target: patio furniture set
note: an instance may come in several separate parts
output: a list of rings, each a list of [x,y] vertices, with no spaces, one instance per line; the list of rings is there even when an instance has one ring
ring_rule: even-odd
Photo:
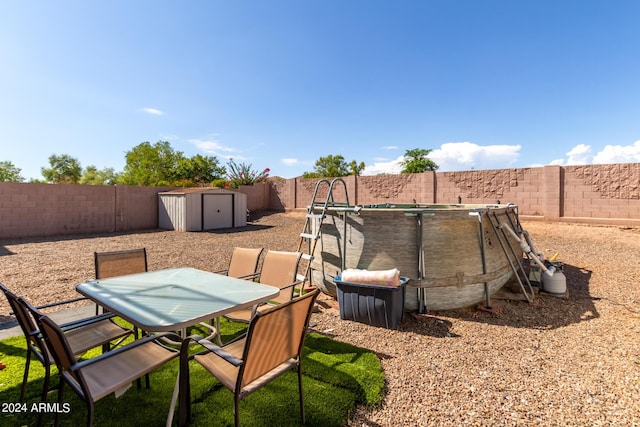
[[[304,283],[296,279],[301,252],[266,251],[260,271],[258,267],[262,249],[235,248],[227,270],[211,272],[190,268],[174,268],[147,272],[147,254],[145,249],[95,253],[95,279],[76,285],[77,291],[86,299],[96,303],[96,315],[66,324],[57,323],[54,316],[41,312],[45,308],[66,304],[71,301],[64,301],[44,307],[35,307],[0,283],[0,287],[7,298],[27,341],[27,355],[20,397],[24,401],[31,359],[36,358],[46,370],[40,401],[45,402],[50,391],[50,366],[57,366],[59,374],[58,403],[63,404],[65,384],[87,404],[87,426],[94,425],[94,403],[111,393],[122,394],[135,381],[140,388],[143,376],[149,388],[149,373],[173,359],[179,359],[179,372],[168,412],[167,425],[171,425],[177,401],[179,425],[187,425],[191,419],[189,361],[195,360],[234,394],[234,423],[239,426],[239,401],[280,375],[300,365],[302,349],[312,309],[319,290],[303,290]],[[219,320],[222,315],[229,320],[249,323],[248,329],[243,335],[227,343],[221,341]],[[205,326],[211,333],[210,337],[187,336],[186,328],[199,324]],[[301,372],[297,369],[301,420],[305,422]],[[102,355],[82,360],[79,355],[95,347],[102,347]],[[117,318],[124,319],[133,326],[125,327]],[[42,414],[38,414],[38,424],[42,424]],[[188,350],[193,346],[198,348],[197,352]],[[294,292],[300,284],[300,292]]]

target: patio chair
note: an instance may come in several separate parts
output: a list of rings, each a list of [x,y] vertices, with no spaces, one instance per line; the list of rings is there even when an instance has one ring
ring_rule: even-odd
[[[144,272],[148,271],[146,247],[141,249],[124,250],[105,252],[94,252],[95,276],[96,279],[103,279],[111,277]]]
[[[165,346],[159,343],[158,339],[174,333],[166,333],[150,335],[91,359],[78,361],[75,356],[67,335],[49,316],[44,315],[37,318],[37,323],[45,338],[58,368],[60,382],[58,392],[58,405],[63,404],[65,382],[87,405],[87,426],[92,426],[94,418],[94,403],[113,392],[117,395],[131,383],[180,355],[179,351]],[[59,413],[56,411],[55,425],[57,426]]]
[[[239,402],[250,394],[286,372],[297,367],[300,411],[301,421],[305,422],[301,361],[304,342],[313,306],[320,290],[316,289],[300,297],[258,313],[252,318],[246,335],[225,345],[220,347],[199,336],[193,336],[189,338],[201,345],[205,350],[189,357],[189,360],[194,359],[234,394],[234,409],[235,425],[239,427]],[[185,386],[187,402],[190,402],[190,387],[187,382]],[[186,404],[187,419],[190,419],[190,405]],[[185,352],[189,343],[187,339],[183,344],[182,352]]]
[[[34,307],[22,298],[17,296],[0,283],[0,287],[5,295],[10,305],[22,331],[26,338],[27,352],[24,372],[20,395],[20,401],[24,401],[31,359],[33,356],[44,366],[45,374],[41,399],[45,401],[49,390],[50,368],[55,363],[47,346],[36,324],[36,319],[42,315],[38,307]],[[116,345],[134,332],[130,329],[123,328],[112,321],[114,317],[111,313],[79,320],[59,325],[66,335],[72,354],[79,354],[96,347],[103,346],[103,351],[110,349],[112,341],[117,340]]]
[[[258,276],[258,264],[260,256],[263,251],[263,248],[248,248],[236,247],[233,251],[230,262],[227,269],[223,270],[214,271],[214,273],[223,274],[232,277],[249,279]]]
[[[146,248],[138,248],[140,249],[123,250],[104,252],[94,252],[95,279],[103,279],[130,274],[141,273],[148,271],[147,257]],[[96,306],[96,315],[100,311],[98,306]]]
[[[236,247],[234,249],[227,269],[214,271],[214,273],[223,274],[232,277],[250,280],[250,279],[254,279],[259,276],[258,268],[259,258],[263,251],[263,248],[248,248]],[[218,344],[222,345],[220,333],[220,319],[218,316],[215,320],[215,326],[218,332],[217,337]]]
[[[259,283],[280,288],[279,294],[267,303],[256,306],[252,308],[235,311],[227,314],[223,317],[231,321],[249,323],[256,312],[264,311],[275,305],[289,301],[293,299],[295,288],[298,284],[302,284],[304,280],[298,280],[298,267],[302,254],[299,252],[286,252],[269,250],[265,256],[261,270],[258,276]]]

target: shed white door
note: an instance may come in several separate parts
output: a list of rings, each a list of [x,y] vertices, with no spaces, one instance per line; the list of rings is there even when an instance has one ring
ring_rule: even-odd
[[[202,213],[203,225],[203,230],[207,230],[223,228],[229,228],[233,226],[233,194],[203,194],[203,209]]]

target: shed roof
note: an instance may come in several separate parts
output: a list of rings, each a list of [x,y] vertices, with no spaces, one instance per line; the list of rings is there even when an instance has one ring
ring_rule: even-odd
[[[177,195],[181,195],[197,193],[209,193],[232,194],[238,194],[240,193],[223,189],[214,188],[196,187],[186,188],[177,189],[159,193],[160,194]]]

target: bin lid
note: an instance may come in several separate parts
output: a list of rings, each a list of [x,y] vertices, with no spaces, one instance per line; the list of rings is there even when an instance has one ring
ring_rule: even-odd
[[[351,282],[341,281],[341,275],[339,274],[332,279],[337,284],[346,284],[360,286],[375,288],[385,289],[389,289],[400,288],[406,285],[411,279],[405,276],[400,276],[400,282],[398,286],[379,285]]]

